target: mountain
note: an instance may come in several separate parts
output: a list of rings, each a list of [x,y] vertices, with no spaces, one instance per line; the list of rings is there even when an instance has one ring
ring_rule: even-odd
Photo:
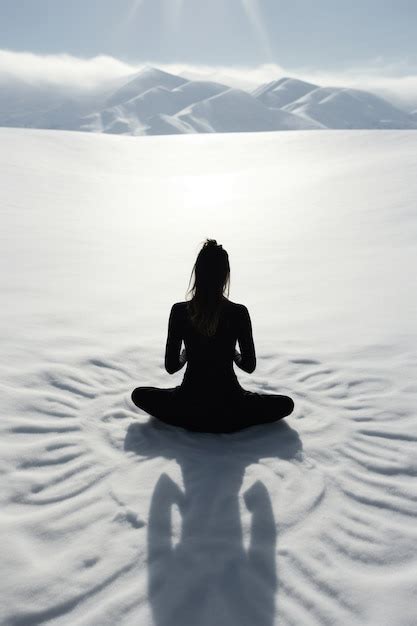
[[[321,86],[290,77],[284,77],[260,86],[252,91],[244,91],[212,80],[196,80],[172,74],[150,66],[130,76],[116,79],[100,88],[77,92],[61,92],[52,86],[33,86],[24,82],[3,88],[0,94],[0,126],[28,127],[130,135],[141,135],[292,130],[375,128],[417,128],[417,114],[404,111],[385,100],[369,92],[352,89]]]
[[[222,93],[197,103],[177,115],[180,120],[188,123],[199,132],[241,132],[249,130],[254,131],[263,131],[297,129],[310,129],[319,127],[316,123],[305,120],[296,115],[279,110],[274,110],[265,106],[255,98],[246,92],[236,89],[230,89]]]
[[[175,132],[198,132],[178,121],[168,119],[172,116],[193,103],[202,101],[229,89],[227,86],[212,82],[198,81],[188,81],[171,90],[163,86],[152,87],[143,93],[134,97],[119,105],[106,108],[85,117],[80,124],[80,129],[95,132],[120,132],[124,134],[168,134],[165,132],[156,132],[156,129],[176,129]],[[107,101],[113,101],[113,95]]]
[[[107,101],[108,106],[114,106],[128,101],[135,97],[144,93],[150,89],[157,87],[162,87],[169,90],[179,86],[188,81],[184,78],[150,67],[146,67],[135,75],[124,85],[108,96]]]
[[[66,128],[67,124],[67,116],[78,118],[92,106],[96,106],[96,100],[92,104],[89,97],[73,94],[59,93],[50,86],[41,86],[24,84],[2,86],[0,93],[0,125],[14,127],[29,127],[50,128],[49,124],[53,126],[55,118],[59,118],[59,124]],[[67,108],[67,113],[63,115],[64,108]]]
[[[318,85],[287,77],[262,85],[253,91],[251,94],[268,107],[281,108],[289,104],[302,97],[311,91],[317,89]]]
[[[415,121],[410,114],[396,107],[383,98],[362,90],[346,88],[329,88],[318,88],[309,92],[304,96],[282,108],[286,111],[294,113],[308,120],[312,120],[328,128],[339,129],[356,129],[389,128],[395,129],[408,128],[413,128]]]

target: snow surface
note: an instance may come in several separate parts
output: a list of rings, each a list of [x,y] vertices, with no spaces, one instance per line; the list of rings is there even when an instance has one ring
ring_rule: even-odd
[[[394,106],[382,98],[365,91],[330,87],[325,88],[289,77],[284,77],[261,86],[250,93],[212,81],[194,80],[168,73],[152,67],[147,67],[133,75],[120,79],[84,95],[75,93],[70,97],[55,93],[52,87],[48,89],[23,84],[5,89],[0,94],[0,126],[42,128],[131,135],[179,134],[226,132],[246,132],[315,129],[380,128],[417,129],[417,117]]]
[[[296,132],[135,138],[70,132],[2,129],[0,133],[0,188],[3,304],[0,313],[2,417],[0,522],[2,538],[0,623],[8,626],[44,624],[79,626],[285,626],[289,625],[412,626],[416,623],[417,562],[416,351],[417,132],[373,131]],[[251,314],[258,364],[252,376],[236,370],[243,387],[267,393],[289,393],[295,400],[295,412],[284,421],[230,435],[193,434],[157,423],[131,404],[130,391],[137,385],[172,387],[181,382],[183,371],[169,377],[163,366],[168,317],[171,304],[184,299],[192,265],[204,237],[214,237],[228,250],[231,264],[231,300],[246,304]]]

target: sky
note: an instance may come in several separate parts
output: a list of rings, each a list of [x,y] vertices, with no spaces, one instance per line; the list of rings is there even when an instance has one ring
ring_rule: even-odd
[[[9,54],[0,56],[0,82],[2,72],[13,72],[20,57],[22,66],[29,59],[17,53],[31,53],[33,71],[47,71],[46,57],[51,63],[66,54],[67,71],[73,57],[75,74],[82,66],[76,60],[89,61],[90,75],[94,74],[94,66],[100,72],[118,73],[145,64],[166,68],[193,71],[222,72],[244,82],[245,74],[253,83],[261,82],[265,76],[270,80],[280,73],[336,84],[348,83],[360,86],[370,79],[378,87],[378,81],[385,86],[394,81],[405,98],[408,88],[417,90],[417,0],[230,0],[0,0],[0,50]]]

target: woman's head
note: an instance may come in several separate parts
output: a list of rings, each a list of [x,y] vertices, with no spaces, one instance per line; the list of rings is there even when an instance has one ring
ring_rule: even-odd
[[[209,336],[215,333],[223,300],[223,294],[227,291],[228,297],[230,286],[230,265],[227,251],[213,239],[206,239],[198,255],[192,270],[189,285],[194,274],[194,285],[187,290],[187,295],[190,291],[192,299],[189,304],[191,319],[200,332]]]

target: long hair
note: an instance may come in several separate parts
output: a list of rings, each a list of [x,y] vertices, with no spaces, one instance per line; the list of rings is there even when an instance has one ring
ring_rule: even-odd
[[[227,251],[213,239],[206,239],[198,255],[192,270],[186,296],[191,292],[191,300],[187,301],[187,306],[191,320],[195,328],[202,334],[208,336],[213,336],[217,329],[224,299],[223,295],[226,290],[229,297],[230,281],[230,265]],[[194,281],[193,285],[190,290],[190,284],[194,274]]]

